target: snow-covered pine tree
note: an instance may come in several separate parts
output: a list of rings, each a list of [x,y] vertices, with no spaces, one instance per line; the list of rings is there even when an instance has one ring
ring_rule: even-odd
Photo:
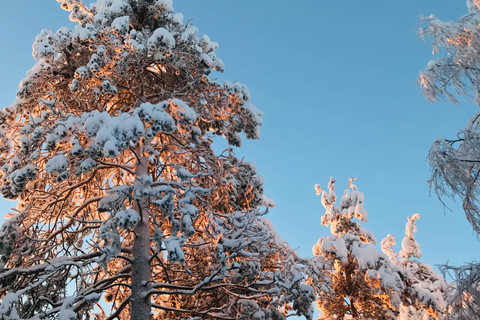
[[[37,62],[20,84],[15,102],[0,112],[1,164],[1,193],[7,199],[18,199],[17,210],[10,214],[0,229],[0,317],[11,319],[143,319],[247,319],[284,319],[294,306],[300,314],[310,312],[308,306],[299,303],[309,286],[300,286],[303,276],[295,262],[296,256],[278,237],[270,222],[261,217],[273,203],[263,193],[263,180],[253,164],[238,160],[229,149],[217,156],[212,149],[213,136],[225,137],[231,145],[240,146],[242,132],[250,139],[258,139],[263,114],[250,103],[250,95],[245,85],[237,82],[216,83],[209,75],[213,70],[223,72],[223,63],[215,54],[218,45],[205,35],[199,38],[197,28],[183,21],[182,13],[174,14],[171,0],[99,0],[88,7],[79,0],[58,0],[78,25],[72,30],[64,27],[56,31],[43,30],[33,43],[33,55]]]
[[[413,279],[411,273],[394,261],[396,255],[391,247],[394,243],[393,236],[388,237],[386,241],[382,241],[382,247],[386,248],[387,254],[376,251],[376,240],[373,234],[362,227],[361,222],[367,222],[367,213],[364,207],[364,196],[353,183],[356,178],[350,178],[348,187],[344,192],[339,205],[335,206],[337,199],[335,192],[335,181],[331,177],[328,187],[328,193],[318,185],[314,186],[318,195],[321,195],[321,201],[326,211],[321,220],[322,225],[330,226],[332,235],[320,238],[313,248],[314,260],[318,261],[317,265],[322,265],[330,280],[329,285],[330,289],[317,287],[318,282],[307,278],[307,283],[311,284],[318,296],[316,302],[322,314],[322,319],[332,320],[337,319],[398,319],[401,313],[401,309],[406,306],[420,306],[424,308],[429,308],[427,301],[422,301],[416,291],[411,287]]]
[[[480,106],[480,2],[476,0],[467,0],[468,13],[457,20],[445,22],[432,15],[423,19],[424,24],[420,30],[421,37],[430,36],[433,41],[434,52],[445,52],[441,58],[429,62],[426,69],[421,71],[418,80],[422,88],[422,94],[429,100],[433,102],[439,99],[447,99],[453,103],[457,103],[455,96],[463,96]],[[432,167],[431,186],[435,191],[439,198],[448,197],[453,199],[458,196],[463,201],[463,209],[467,219],[476,233],[480,234],[480,186],[479,182],[480,170],[480,160],[477,153],[480,148],[480,112],[469,118],[466,126],[453,139],[439,138],[433,143],[429,153],[429,160]],[[450,270],[456,280],[458,290],[454,305],[459,306],[480,304],[480,264],[475,262],[459,267],[445,266],[445,271]],[[469,317],[480,317],[480,311],[476,308],[471,308]]]
[[[451,291],[443,277],[434,271],[431,265],[423,263],[417,260],[413,260],[412,257],[419,259],[422,254],[419,243],[415,239],[414,233],[417,232],[416,224],[416,220],[420,218],[420,214],[415,214],[408,218],[405,229],[405,236],[402,241],[402,250],[396,255],[391,247],[395,244],[394,236],[388,235],[382,242],[382,251],[390,257],[391,262],[398,265],[407,270],[408,274],[408,283],[407,290],[411,296],[415,296],[417,298],[408,304],[402,303],[398,320],[431,320],[435,319],[442,320],[446,318],[447,310],[447,298]]]
[[[364,196],[352,182],[354,178],[350,179],[349,186],[344,192],[339,205],[335,206],[337,199],[335,192],[335,181],[331,178],[328,184],[328,193],[318,185],[314,186],[318,195],[321,195],[321,201],[326,211],[321,220],[322,225],[330,227],[332,235],[320,238],[313,248],[313,253],[316,258],[322,260],[326,271],[330,276],[332,291],[317,290],[318,297],[316,301],[324,319],[369,319],[373,318],[390,319],[396,319],[399,306],[403,299],[402,294],[405,288],[404,280],[406,276],[405,270],[394,264],[390,263],[389,257],[375,249],[376,240],[373,234],[361,227],[360,222],[352,220],[356,218],[362,222],[367,221],[367,213],[363,206],[364,202]]]

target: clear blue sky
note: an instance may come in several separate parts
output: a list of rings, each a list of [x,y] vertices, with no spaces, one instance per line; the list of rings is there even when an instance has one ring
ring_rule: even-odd
[[[274,223],[280,235],[304,256],[310,256],[312,247],[319,237],[329,234],[329,229],[320,225],[320,218],[324,211],[313,189],[315,182],[325,187],[331,175],[337,179],[337,194],[341,196],[350,176],[356,176],[358,189],[365,193],[365,206],[370,220],[365,227],[374,233],[379,242],[388,233],[395,234],[398,244],[403,237],[406,217],[420,212],[417,237],[424,254],[422,261],[432,264],[450,263],[455,264],[480,259],[480,247],[458,204],[451,204],[452,212],[445,211],[435,196],[429,197],[428,179],[430,172],[426,157],[431,144],[437,136],[453,137],[479,107],[463,103],[458,107],[445,103],[432,104],[424,100],[414,85],[418,73],[432,57],[430,44],[420,42],[416,33],[418,16],[433,13],[443,20],[454,20],[467,11],[464,1],[405,0],[400,3],[388,1],[275,1],[175,0],[175,11],[184,13],[185,21],[191,18],[202,34],[207,34],[221,45],[216,54],[225,61],[226,73],[217,76],[219,80],[241,81],[249,87],[253,103],[265,113],[261,140],[245,142],[236,152],[239,156],[255,163],[265,178],[265,193],[276,201],[277,207],[268,216]],[[42,28],[56,30],[62,26],[74,27],[55,0],[18,0],[4,2],[0,11],[0,88],[0,108],[13,102],[18,84],[34,61],[31,55],[31,45]],[[7,213],[11,203],[1,201],[1,215]]]

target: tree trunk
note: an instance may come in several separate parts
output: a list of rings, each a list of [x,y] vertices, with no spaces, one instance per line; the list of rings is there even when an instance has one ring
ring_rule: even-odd
[[[353,317],[353,319],[358,319],[358,312],[354,304],[355,300],[353,297],[352,300],[350,300],[351,313]]]
[[[356,299],[355,284],[352,278],[355,271],[355,265],[353,265],[351,261],[346,267],[345,270],[346,285],[348,292],[347,296],[350,303],[350,308],[351,314],[355,320],[358,318],[358,312],[354,304]]]
[[[134,229],[133,258],[132,264],[131,303],[131,320],[147,320],[151,318],[151,304],[150,299],[147,295],[151,278],[150,253],[150,241],[149,218],[148,213],[142,209],[146,207],[146,202],[143,200],[135,203],[134,209],[138,212],[141,218],[139,222]],[[144,156],[139,142],[135,150],[139,158],[135,170],[135,174],[137,177],[148,173],[148,160]]]

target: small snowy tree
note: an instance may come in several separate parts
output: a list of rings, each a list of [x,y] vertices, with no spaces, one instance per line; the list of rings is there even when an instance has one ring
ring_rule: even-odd
[[[213,70],[223,72],[223,63],[215,54],[218,45],[205,35],[199,38],[197,28],[183,21],[182,13],[173,13],[172,0],[99,0],[88,7],[79,0],[58,0],[78,25],[72,30],[64,27],[56,31],[42,30],[33,44],[33,55],[37,62],[20,84],[15,102],[0,112],[1,192],[5,198],[18,200],[17,208],[0,228],[0,317],[12,319],[90,319],[96,312],[95,319],[193,319],[284,319],[294,308],[308,315],[308,307],[298,302],[309,289],[301,284],[303,277],[295,262],[298,257],[278,237],[270,222],[262,217],[273,204],[263,193],[263,180],[253,164],[238,160],[229,149],[217,156],[212,149],[213,136],[224,136],[231,145],[241,145],[241,131],[250,139],[258,139],[263,113],[249,103],[250,95],[245,85],[237,82],[220,84],[208,76]],[[102,296],[107,303],[98,303]]]
[[[415,239],[414,233],[417,232],[416,224],[416,220],[420,218],[420,214],[415,214],[409,218],[405,228],[405,236],[401,243],[402,249],[399,254],[395,254],[392,247],[395,243],[394,236],[388,235],[382,242],[382,251],[390,257],[391,262],[398,265],[407,270],[408,278],[408,288],[409,294],[416,297],[416,302],[408,304],[402,303],[398,320],[414,320],[445,319],[447,308],[447,304],[446,299],[450,292],[447,284],[444,278],[433,270],[432,266],[421,262],[417,260],[412,260],[412,257],[419,259],[422,254],[419,243]]]
[[[437,100],[446,98],[453,103],[457,103],[455,96],[463,96],[480,106],[480,2],[476,0],[467,0],[468,13],[455,21],[444,22],[432,15],[423,19],[424,24],[420,31],[421,38],[428,34],[433,40],[434,53],[444,51],[442,58],[430,61],[425,70],[421,71],[418,80],[422,87],[422,94],[429,100],[433,102]],[[480,170],[480,159],[478,155],[480,148],[480,112],[469,119],[465,128],[459,131],[456,138],[452,139],[438,138],[432,145],[429,155],[429,160],[432,167],[432,174],[430,182],[440,199],[445,196],[453,199],[458,196],[463,202],[463,208],[467,219],[476,233],[480,234],[480,186],[479,182]],[[479,302],[480,270],[480,263],[472,263],[461,267],[445,266],[445,271],[451,270],[457,283],[457,287],[460,291],[455,295],[456,299],[455,306],[472,305],[472,301]],[[478,308],[471,308],[471,316],[480,317]],[[461,301],[464,297],[468,300]]]
[[[354,178],[351,178],[348,187],[341,198],[339,205],[335,206],[337,199],[335,192],[335,181],[331,177],[328,187],[328,193],[318,185],[314,186],[318,195],[321,195],[321,201],[326,211],[321,220],[323,226],[330,226],[332,235],[320,238],[313,248],[314,259],[322,261],[325,271],[331,280],[331,290],[316,290],[318,295],[317,304],[322,313],[322,319],[396,319],[399,311],[400,304],[409,298],[404,296],[407,274],[405,270],[397,265],[391,263],[388,256],[375,250],[376,240],[373,234],[362,227],[360,223],[367,221],[367,213],[364,207],[364,196],[353,183]],[[357,218],[360,222],[352,220]]]
[[[381,242],[383,253],[375,250],[376,240],[373,234],[362,227],[361,223],[367,221],[367,213],[364,207],[364,196],[352,182],[355,178],[350,179],[348,187],[344,192],[339,205],[335,206],[337,199],[335,192],[335,181],[331,177],[328,187],[328,193],[318,185],[314,186],[318,195],[321,195],[322,205],[327,209],[321,220],[322,225],[330,226],[332,235],[320,238],[318,242],[313,248],[316,264],[323,267],[322,271],[330,281],[323,281],[323,287],[318,286],[318,282],[309,277],[307,281],[315,290],[318,297],[316,301],[322,315],[321,319],[412,319],[428,319],[424,318],[402,317],[407,310],[418,310],[418,312],[428,312],[438,319],[443,306],[429,295],[432,291],[424,290],[423,285],[427,281],[424,273],[434,276],[435,280],[444,283],[443,279],[434,273],[430,266],[415,262],[409,265],[409,255],[413,253],[419,255],[419,248],[413,238],[413,228],[402,244],[404,248],[398,261],[392,246],[395,245],[394,236],[389,235]],[[414,228],[415,215],[410,226]]]

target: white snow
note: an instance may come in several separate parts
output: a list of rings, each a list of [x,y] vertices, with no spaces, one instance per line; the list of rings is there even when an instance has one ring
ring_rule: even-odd
[[[52,174],[55,172],[59,172],[67,170],[68,166],[68,159],[63,155],[58,155],[53,157],[49,160],[48,161],[45,166],[45,171],[50,174]]]
[[[57,320],[74,320],[78,319],[76,314],[72,309],[75,303],[75,297],[66,297],[60,308],[59,315],[59,319]]]
[[[178,107],[178,116],[182,119],[188,124],[195,122],[197,119],[197,115],[194,109],[188,106],[187,103],[179,99],[176,99],[176,98],[171,100],[172,103]]]
[[[173,36],[169,31],[164,28],[159,28],[154,31],[154,32],[150,38],[149,38],[147,43],[148,49],[150,53],[156,53],[160,50],[167,49],[164,51],[168,51],[171,49],[175,46],[175,40]]]
[[[173,262],[177,261],[181,263],[185,262],[185,257],[182,248],[182,246],[185,240],[182,236],[172,236],[168,237],[163,240],[168,253],[168,260]]]
[[[15,293],[11,293],[13,292],[6,294],[3,298],[1,302],[0,309],[0,315],[4,315],[9,314],[12,309],[14,305],[14,304],[18,302],[18,295]]]
[[[174,11],[173,4],[172,0],[156,0],[154,4],[155,7],[164,12],[169,13],[173,12]]]
[[[129,16],[121,16],[123,17],[118,17],[114,19],[111,25],[111,28],[118,34],[124,36],[128,33],[129,30],[130,18]]]
[[[129,229],[133,227],[140,221],[140,217],[137,211],[136,211],[132,209],[125,209],[127,210],[122,210],[118,211],[115,215],[115,219],[117,222],[119,227],[123,229]]]

